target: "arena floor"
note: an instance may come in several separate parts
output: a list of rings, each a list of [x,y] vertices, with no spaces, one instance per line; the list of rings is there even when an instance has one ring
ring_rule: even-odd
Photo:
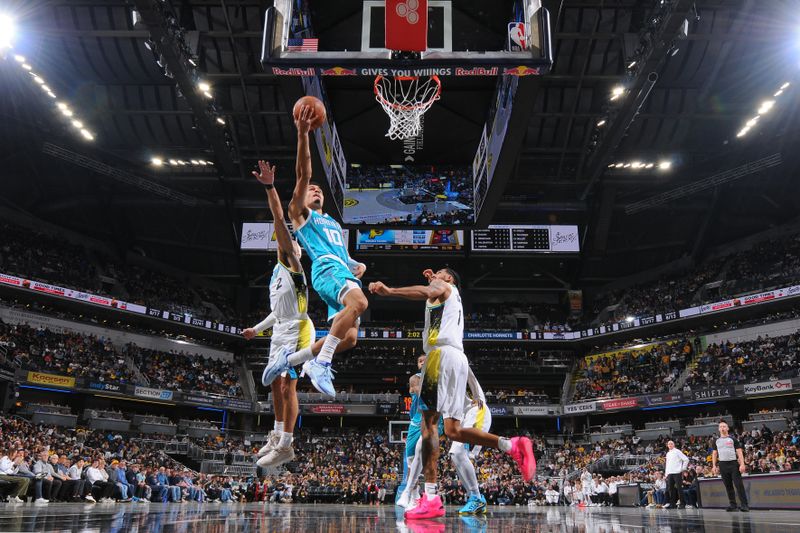
[[[454,532],[473,533],[506,532],[568,532],[572,533],[657,531],[664,532],[719,532],[760,533],[800,531],[800,511],[753,511],[749,513],[727,513],[721,510],[649,510],[634,508],[603,508],[493,507],[485,518],[459,517],[456,508],[448,508],[448,515],[441,519],[405,523],[401,512],[390,506],[376,507],[347,505],[255,504],[188,504],[96,504],[54,504],[38,507],[30,504],[18,505],[0,505],[0,531],[5,533],[22,532],[74,532],[200,533],[247,532],[335,533],[389,532],[414,533]]]

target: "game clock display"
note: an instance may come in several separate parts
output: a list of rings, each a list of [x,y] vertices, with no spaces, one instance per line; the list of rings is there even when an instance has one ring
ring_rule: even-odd
[[[486,229],[472,231],[472,251],[477,252],[504,252],[515,251],[537,253],[562,253],[579,252],[579,236],[577,226],[565,225],[491,225]]]

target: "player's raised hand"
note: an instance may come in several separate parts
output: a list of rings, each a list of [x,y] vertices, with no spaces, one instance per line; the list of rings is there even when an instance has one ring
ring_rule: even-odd
[[[373,282],[369,284],[368,289],[370,293],[383,296],[387,296],[389,293],[389,288],[383,282],[377,281],[379,282]]]
[[[295,124],[299,134],[304,135],[310,131],[312,125],[316,119],[316,114],[311,106],[304,105],[301,106],[299,116],[295,120]]]
[[[432,270],[433,269],[425,269],[422,274],[429,282],[433,279],[434,273]]]
[[[270,166],[269,162],[261,160],[258,163],[258,171],[252,171],[252,173],[261,184],[266,185],[270,185],[274,184],[275,174],[275,166]]]

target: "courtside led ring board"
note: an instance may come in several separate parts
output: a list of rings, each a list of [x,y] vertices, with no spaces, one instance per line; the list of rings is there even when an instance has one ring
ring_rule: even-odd
[[[265,72],[280,76],[432,76],[488,76],[507,75],[522,76],[547,74],[552,65],[550,16],[539,0],[362,0],[275,0],[274,5],[266,11],[262,47],[262,60]]]

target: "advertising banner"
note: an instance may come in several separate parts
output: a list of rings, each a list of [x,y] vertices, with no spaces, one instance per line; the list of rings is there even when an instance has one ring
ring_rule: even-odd
[[[251,401],[242,399],[234,398],[222,398],[219,402],[220,405],[226,408],[237,410],[249,411],[253,411],[253,404]]]
[[[674,393],[670,393],[650,395],[645,397],[645,402],[647,406],[655,406],[675,404],[681,403],[683,400],[683,394],[679,391]]]
[[[744,384],[744,395],[754,395],[787,392],[791,391],[793,387],[790,379],[785,380],[780,380],[748,384]]]
[[[305,408],[308,412],[318,414],[346,414],[346,409],[344,405],[338,404],[320,404],[314,405],[305,406]]]
[[[513,406],[513,414],[520,416],[547,416],[552,409],[552,408],[546,405],[540,406]]]
[[[500,416],[509,416],[510,414],[508,407],[504,405],[489,405],[490,411],[493,417]]]
[[[696,390],[691,390],[692,399],[696,401],[701,400],[708,400],[729,398],[734,396],[734,386],[717,386]]]
[[[121,392],[123,387],[119,384],[103,382],[91,382],[88,386],[89,389],[104,391],[115,392]]]
[[[30,371],[27,374],[27,381],[31,383],[68,388],[72,388],[75,387],[75,378],[66,376],[45,373]]]
[[[639,405],[639,399],[634,397],[635,398],[625,398],[603,401],[601,405],[602,405],[603,410],[607,410],[624,409],[636,407]]]
[[[597,402],[593,401],[589,402],[585,402],[576,404],[568,404],[564,406],[564,414],[577,414],[584,413],[593,412],[597,410]]]
[[[800,473],[785,473],[753,475],[746,475],[742,477],[750,509],[800,509]],[[714,478],[708,479],[700,478],[699,485],[703,508],[724,508],[728,506],[728,497],[721,478]]]

